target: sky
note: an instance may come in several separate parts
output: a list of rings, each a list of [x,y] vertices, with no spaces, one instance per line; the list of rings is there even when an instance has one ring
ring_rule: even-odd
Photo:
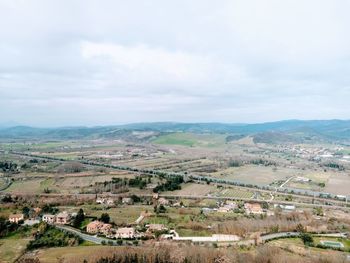
[[[125,123],[163,121],[249,123],[293,119],[350,119],[350,0],[221,0],[217,1],[195,0],[151,0],[147,1],[123,0],[0,0],[0,123],[8,122],[36,126],[112,125]]]

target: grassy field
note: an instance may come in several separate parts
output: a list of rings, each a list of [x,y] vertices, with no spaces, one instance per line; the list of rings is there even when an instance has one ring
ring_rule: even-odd
[[[24,238],[18,235],[16,235],[6,238],[0,239],[0,261],[1,263],[14,262],[20,256],[21,256],[30,240],[29,238]]]
[[[244,183],[248,183],[262,185],[267,185],[275,181],[280,180],[284,180],[296,174],[292,169],[284,168],[279,168],[275,171],[272,166],[268,167],[255,165],[247,165],[239,167],[231,167],[221,171],[211,174],[211,176],[221,178],[229,179],[238,181]]]
[[[226,135],[214,134],[203,134],[183,133],[170,133],[172,134],[168,134],[160,136],[153,140],[152,142],[156,144],[173,145],[177,145],[193,147],[217,147],[225,145],[225,141]]]

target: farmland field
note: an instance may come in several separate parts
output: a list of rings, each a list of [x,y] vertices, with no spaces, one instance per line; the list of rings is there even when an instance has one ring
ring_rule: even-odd
[[[163,135],[159,137],[152,141],[153,143],[157,144],[174,145],[178,145],[194,147],[215,147],[222,146],[225,144],[225,140],[226,136],[224,135],[201,134],[183,133],[170,133],[172,134]]]
[[[216,191],[216,187],[211,185],[201,184],[196,184],[190,183],[184,185],[181,190],[178,190],[170,192],[165,192],[164,194],[174,195],[197,196],[204,196],[209,194],[212,192]]]
[[[26,246],[30,240],[29,238],[21,238],[17,235],[6,238],[0,239],[0,262],[2,263],[6,263],[15,262],[15,261],[18,257],[22,255],[22,254],[25,250]]]
[[[291,169],[285,168],[279,168],[276,170],[273,169],[273,167],[269,167],[253,165],[247,165],[240,167],[234,167],[228,168],[212,174],[210,175],[212,176],[225,179],[233,180],[244,183],[253,184],[263,185],[267,185],[276,181],[281,180],[285,180],[294,175],[295,171]]]
[[[253,192],[244,190],[237,188],[232,188],[234,189],[228,188],[227,188],[218,193],[218,196],[227,197],[247,198],[251,198],[253,196]]]

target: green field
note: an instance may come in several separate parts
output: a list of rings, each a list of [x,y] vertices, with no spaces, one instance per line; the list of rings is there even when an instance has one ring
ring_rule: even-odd
[[[152,142],[157,144],[172,145],[178,145],[192,147],[217,147],[225,145],[225,140],[226,136],[225,135],[215,134],[203,134],[183,133],[172,133],[170,134],[162,135],[153,140]]]

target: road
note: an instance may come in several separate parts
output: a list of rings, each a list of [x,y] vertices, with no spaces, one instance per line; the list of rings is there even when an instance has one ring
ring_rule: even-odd
[[[88,234],[83,233],[76,229],[72,227],[61,225],[56,225],[55,224],[56,228],[75,234],[81,238],[86,241],[89,241],[96,244],[101,244],[103,241],[107,243],[113,242],[113,245],[117,245],[116,241],[100,237],[88,235]]]
[[[265,242],[271,240],[280,238],[293,237],[297,237],[301,234],[298,232],[278,232],[280,233],[275,233],[261,236],[262,240]],[[312,235],[318,236],[327,237],[331,238],[332,237],[346,238],[347,237],[346,233],[329,233],[325,234],[314,234]]]
[[[275,233],[262,236],[261,237],[264,242],[274,239],[280,238],[291,237],[296,237],[300,235],[300,233],[298,232],[282,232],[278,233]]]

